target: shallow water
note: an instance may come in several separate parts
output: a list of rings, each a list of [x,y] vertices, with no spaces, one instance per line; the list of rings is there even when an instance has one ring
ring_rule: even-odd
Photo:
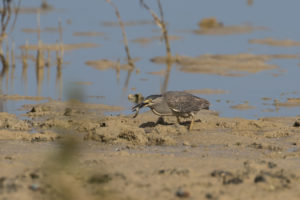
[[[94,1],[90,0],[69,2],[69,1],[48,1],[55,9],[40,16],[41,29],[58,26],[58,21],[62,22],[64,43],[93,43],[101,46],[93,48],[82,48],[64,52],[64,63],[60,71],[55,65],[55,52],[51,53],[52,66],[44,69],[38,80],[34,61],[28,61],[27,78],[22,75],[22,65],[21,60],[17,58],[14,74],[11,66],[9,73],[2,78],[2,94],[17,94],[27,96],[42,96],[65,100],[70,97],[70,91],[75,90],[80,91],[84,101],[94,103],[100,103],[125,107],[124,114],[130,113],[131,104],[126,97],[132,93],[141,93],[146,96],[155,93],[159,93],[166,77],[148,73],[164,70],[166,66],[149,62],[152,57],[165,55],[165,47],[163,42],[156,39],[144,45],[131,41],[143,37],[149,38],[160,35],[160,29],[154,24],[149,23],[125,27],[129,43],[131,57],[141,59],[135,63],[136,69],[128,76],[128,71],[121,70],[118,81],[116,69],[98,70],[86,65],[85,61],[104,59],[119,61],[124,65],[126,56],[124,49],[120,27],[104,25],[104,22],[117,22],[113,8],[104,1]],[[300,46],[284,47],[248,43],[253,39],[263,39],[269,37],[279,40],[288,39],[295,41],[300,41],[300,29],[298,25],[300,2],[295,0],[286,2],[282,1],[274,2],[270,0],[253,1],[252,6],[246,1],[237,1],[231,0],[224,2],[201,1],[193,0],[188,2],[176,0],[171,1],[164,0],[162,4],[169,34],[182,37],[178,40],[171,40],[171,51],[173,55],[199,56],[205,54],[237,54],[241,53],[258,54],[292,54],[299,55]],[[266,63],[278,66],[278,68],[238,77],[182,72],[177,65],[173,65],[168,82],[167,90],[188,90],[208,88],[226,90],[227,94],[198,94],[210,101],[212,105],[211,109],[218,111],[221,116],[234,117],[256,118],[266,116],[285,116],[300,115],[300,105],[291,107],[276,107],[272,105],[275,99],[283,103],[289,97],[300,98],[299,79],[300,70],[299,63],[299,57],[295,59],[272,59]],[[215,35],[204,35],[194,34],[193,31],[199,28],[197,24],[200,20],[207,17],[214,17],[225,26],[233,26],[250,25],[255,28],[264,27],[254,31],[241,34]],[[18,18],[15,29],[8,39],[9,46],[15,40],[16,56],[21,54],[19,46],[24,45],[26,40],[31,44],[37,44],[37,34],[24,32],[22,28],[37,28],[37,15],[33,13],[25,14],[21,13]],[[139,5],[139,1],[114,1],[118,7],[123,21],[129,21],[152,20],[149,12]],[[14,113],[25,112],[17,110],[25,103],[31,103],[36,101],[18,101],[6,100],[1,102],[1,107],[3,111]],[[59,39],[59,32],[41,32],[41,40],[45,43],[55,44]],[[231,106],[246,102],[256,108],[246,110],[232,109]],[[31,0],[22,2],[22,7],[39,7],[41,3]],[[74,36],[74,32],[95,32],[105,34],[94,36]],[[148,5],[158,13],[156,1]],[[272,100],[264,101],[262,97],[268,97]],[[36,51],[29,51],[29,54],[36,55]],[[82,82],[87,84],[78,84],[74,82]],[[6,41],[2,45],[5,50]],[[128,77],[128,87],[125,85]]]

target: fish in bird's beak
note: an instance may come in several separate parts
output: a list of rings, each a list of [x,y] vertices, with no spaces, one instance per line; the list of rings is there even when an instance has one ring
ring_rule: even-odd
[[[147,99],[142,102],[138,104],[133,107],[132,108],[132,112],[136,112],[133,117],[133,118],[137,117],[138,113],[139,115],[139,110],[151,102]]]
[[[140,107],[139,108],[140,104],[137,105],[132,108],[132,112],[136,112],[135,113],[133,116],[133,118],[136,118],[139,113]]]

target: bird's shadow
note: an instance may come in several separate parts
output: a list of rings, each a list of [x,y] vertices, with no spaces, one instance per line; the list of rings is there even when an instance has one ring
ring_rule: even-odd
[[[168,126],[170,125],[174,125],[174,123],[170,123],[166,122],[163,118],[160,117],[156,122],[147,122],[143,123],[138,127],[143,128],[154,127],[158,125],[164,125]]]
[[[190,120],[186,121],[183,121],[182,123],[182,121],[178,124],[185,126],[190,126],[191,122]],[[193,122],[202,122],[200,121],[202,120],[198,119]]]
[[[174,123],[169,123],[165,121],[164,120],[163,118],[159,118],[156,122],[147,122],[143,123],[138,127],[143,128],[152,128],[157,126],[158,125],[163,125],[167,126],[174,125]],[[190,120],[186,121],[183,121],[182,123],[182,121],[178,124],[180,125],[188,127],[190,126],[191,122]],[[202,122],[200,121],[202,120],[199,119],[195,120],[195,122]]]

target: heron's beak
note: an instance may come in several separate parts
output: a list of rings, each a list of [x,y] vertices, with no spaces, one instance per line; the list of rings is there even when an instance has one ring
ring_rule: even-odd
[[[148,99],[146,100],[145,100],[142,102],[136,105],[132,108],[132,112],[136,112],[133,117],[133,118],[137,117],[138,114],[140,109],[147,105],[152,101]]]
[[[138,109],[142,108],[151,102],[152,101],[148,99],[146,100],[145,100],[142,102],[134,106],[132,109],[133,112],[138,110]]]

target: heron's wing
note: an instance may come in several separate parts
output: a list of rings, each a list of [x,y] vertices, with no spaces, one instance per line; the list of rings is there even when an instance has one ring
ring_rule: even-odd
[[[185,92],[169,92],[165,93],[164,97],[168,105],[174,112],[185,113],[196,112],[202,109],[208,109],[209,107],[209,102],[206,100],[193,95]]]

